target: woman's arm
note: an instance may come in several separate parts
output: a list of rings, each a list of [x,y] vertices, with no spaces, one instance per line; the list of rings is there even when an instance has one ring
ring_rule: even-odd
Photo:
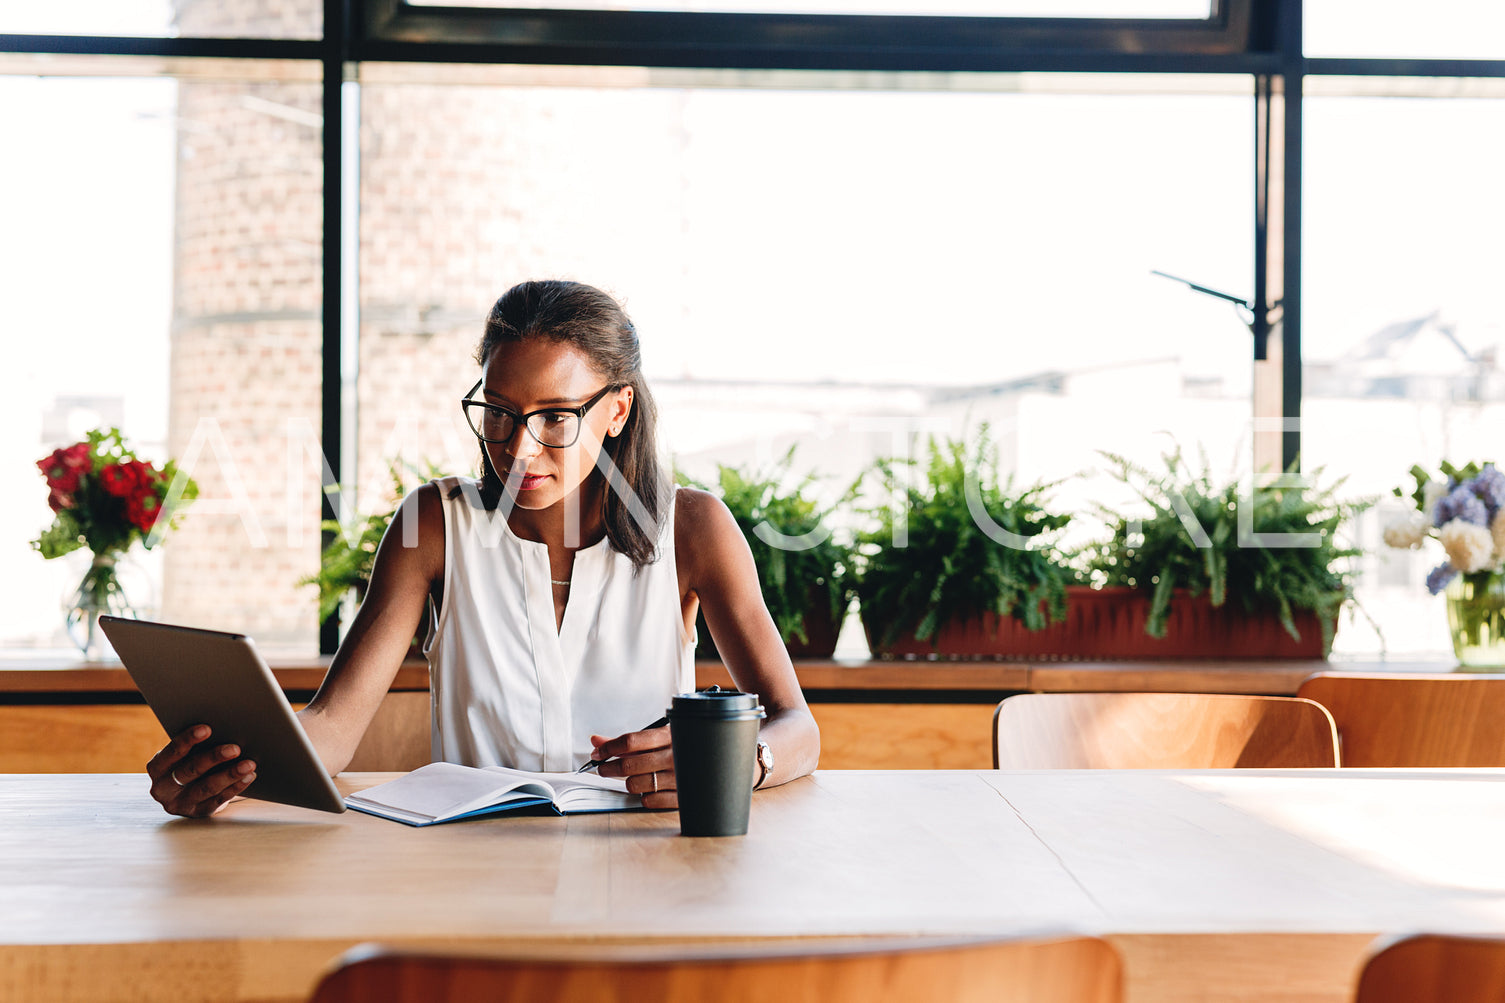
[[[441,581],[444,563],[444,523],[438,487],[427,483],[409,496],[394,516],[378,548],[367,593],[316,695],[298,716],[331,776],[346,767],[399,669],[426,610],[426,601],[435,582]]]
[[[430,585],[442,575],[444,555],[443,515],[436,486],[426,485],[409,497],[395,515],[379,546],[367,595],[313,701],[298,716],[326,769],[333,775],[346,766],[396,674],[419,623]],[[148,764],[152,796],[171,814],[198,818],[213,815],[254,781],[256,764],[232,744],[215,745],[209,728],[199,723],[176,735]],[[412,536],[416,528],[415,546],[404,546],[404,535]]]
[[[687,585],[696,595],[718,649],[736,685],[741,691],[758,693],[769,715],[760,731],[760,739],[769,745],[774,755],[774,767],[761,786],[770,787],[808,774],[816,768],[820,744],[818,727],[807,706],[785,646],[765,605],[749,545],[723,501],[704,491],[681,488],[676,497],[676,552],[687,565]]]
[[[763,599],[750,547],[723,501],[705,492],[682,487],[675,498],[675,548],[682,594],[688,601],[697,596],[719,651],[740,691],[757,693],[768,715],[761,727],[758,740],[767,743],[774,755],[774,766],[761,785],[767,788],[808,774],[815,769],[819,754],[819,731],[805,701],[784,644]],[[669,727],[664,727],[610,738],[593,735],[594,759],[609,760],[598,769],[601,776],[626,778],[628,790],[641,795],[646,808],[671,809],[678,807]],[[694,604],[685,607],[692,617]]]

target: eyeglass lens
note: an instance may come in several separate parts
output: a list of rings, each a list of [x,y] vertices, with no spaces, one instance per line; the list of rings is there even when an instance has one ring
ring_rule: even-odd
[[[544,411],[529,415],[527,428],[534,438],[544,445],[560,447],[572,445],[577,439],[581,420],[575,413],[567,411]],[[466,408],[474,429],[484,440],[505,442],[513,437],[515,426],[515,417],[508,412],[493,408],[474,405]]]

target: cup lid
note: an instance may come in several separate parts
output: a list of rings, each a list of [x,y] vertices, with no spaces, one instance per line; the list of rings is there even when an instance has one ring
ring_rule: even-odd
[[[714,688],[710,690],[675,695],[667,714],[672,718],[766,718],[766,712],[759,702],[759,694]]]

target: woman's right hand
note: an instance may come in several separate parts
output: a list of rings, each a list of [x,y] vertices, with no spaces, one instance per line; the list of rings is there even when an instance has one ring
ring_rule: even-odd
[[[150,760],[146,768],[151,781],[150,794],[171,814],[196,818],[208,817],[218,812],[232,799],[242,793],[255,779],[255,763],[250,760],[236,760],[240,753],[239,747],[233,744],[214,746],[208,745],[211,729],[201,723],[184,730]]]

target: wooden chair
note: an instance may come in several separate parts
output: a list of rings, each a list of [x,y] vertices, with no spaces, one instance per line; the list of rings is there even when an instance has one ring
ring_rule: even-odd
[[[1344,767],[1505,767],[1505,675],[1455,674],[1373,674],[1325,672],[1308,677],[1298,689],[1298,695],[1321,703],[1330,711],[1338,727]]]
[[[1000,702],[994,716],[994,767],[1002,769],[1184,769],[1337,767],[1337,736],[1332,717],[1314,701],[1287,697],[1162,693],[1043,693],[1012,696]]]
[[[917,1000],[943,1000],[955,1003],[1117,1003],[1121,1000],[1122,966],[1114,947],[1091,936],[847,947],[780,944],[773,948],[690,948],[585,946],[566,955],[538,957],[453,955],[393,950],[365,944],[346,953],[317,985],[311,1003],[724,1003],[910,1003]]]
[[[1363,963],[1353,1003],[1498,1003],[1505,998],[1505,939],[1428,935],[1415,935],[1379,942]]]

